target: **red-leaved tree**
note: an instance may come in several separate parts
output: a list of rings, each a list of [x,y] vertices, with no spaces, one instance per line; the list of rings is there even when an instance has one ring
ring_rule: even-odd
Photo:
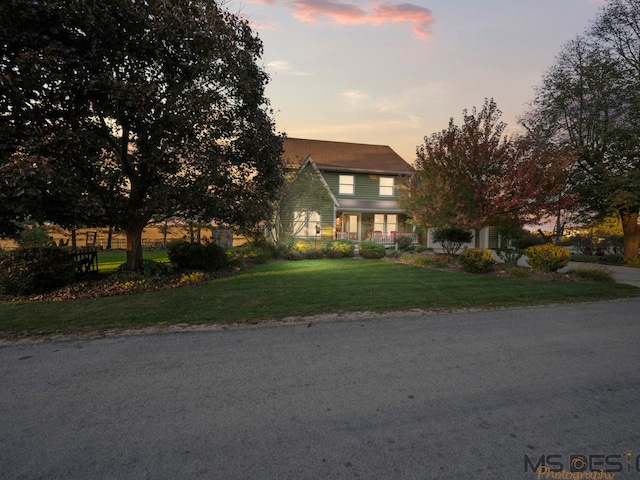
[[[455,226],[475,230],[475,245],[479,247],[479,230],[488,226],[523,224],[537,220],[557,208],[559,204],[571,200],[561,195],[563,182],[571,157],[569,152],[556,150],[529,134],[510,138],[504,134],[507,125],[500,120],[501,113],[493,99],[485,100],[482,110],[463,111],[463,126],[457,126],[452,118],[447,129],[425,138],[425,143],[417,148],[416,175],[408,181],[400,202],[419,224],[429,227]]]

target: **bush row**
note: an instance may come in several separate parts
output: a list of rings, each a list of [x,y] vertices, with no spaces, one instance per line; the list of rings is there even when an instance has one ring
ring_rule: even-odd
[[[75,280],[76,272],[76,266],[72,256],[66,251],[57,247],[40,247],[36,248],[20,248],[0,255],[0,291],[7,294],[14,295],[40,294],[70,284]]]
[[[53,246],[41,246],[39,247],[22,247],[10,252],[0,252],[0,293],[11,295],[25,295],[45,293],[72,283],[77,279],[78,266],[68,250]],[[227,263],[227,257],[224,249],[213,243],[204,245],[178,241],[169,244],[168,249],[169,258],[175,268],[183,270],[195,270],[212,271],[224,267]],[[173,270],[167,265],[144,259],[140,272],[134,272],[145,276],[159,276],[169,273]],[[115,275],[129,276],[132,272],[126,272],[122,266]]]

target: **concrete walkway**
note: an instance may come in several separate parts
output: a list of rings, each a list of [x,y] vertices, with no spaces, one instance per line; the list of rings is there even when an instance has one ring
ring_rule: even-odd
[[[567,266],[558,271],[565,272],[569,270],[575,270],[583,268],[593,269],[594,268],[600,269],[611,273],[618,283],[633,285],[633,286],[640,287],[640,268],[635,268],[622,266],[608,265],[595,264],[579,262],[570,262]]]

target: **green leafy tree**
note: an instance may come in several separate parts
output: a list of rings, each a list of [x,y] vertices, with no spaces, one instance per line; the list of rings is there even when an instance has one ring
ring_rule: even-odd
[[[537,91],[532,111],[545,124],[544,128],[551,133],[551,141],[559,145],[570,145],[577,153],[571,187],[578,197],[582,209],[596,219],[601,219],[615,212],[621,217],[624,235],[624,256],[637,258],[640,245],[640,226],[638,222],[640,210],[640,83],[640,2],[636,0],[610,0],[602,9],[589,32],[573,40],[563,47],[554,64],[546,73]]]
[[[69,226],[77,223],[111,225],[124,231],[127,237],[127,268],[136,269],[142,265],[141,234],[147,223],[172,216],[209,221],[213,219],[235,225],[252,225],[268,217],[282,183],[281,138],[276,135],[264,91],[268,76],[258,64],[263,45],[245,21],[227,11],[215,0],[180,1],[176,0],[82,0],[71,2],[56,0],[5,0],[0,7],[0,69],[0,115],[4,116],[0,132],[0,198],[9,202],[6,214],[16,217],[27,214]],[[22,171],[33,185],[28,191],[21,188],[24,180],[15,178]],[[23,168],[12,168],[17,161]]]

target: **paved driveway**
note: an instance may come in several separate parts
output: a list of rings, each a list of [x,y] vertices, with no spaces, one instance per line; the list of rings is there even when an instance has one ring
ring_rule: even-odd
[[[569,469],[571,455],[584,454],[594,469],[622,469],[615,478],[640,479],[635,466],[640,460],[640,298],[576,305],[435,314],[412,314],[378,317],[362,316],[345,320],[158,335],[144,335],[3,346],[0,350],[0,479],[353,479],[535,479],[535,465]]]
[[[567,266],[560,271],[564,272],[570,269],[589,268],[589,269],[598,268],[610,272],[614,277],[618,283],[633,285],[633,286],[640,287],[640,268],[636,268],[611,265],[602,265],[579,262],[570,262]]]

